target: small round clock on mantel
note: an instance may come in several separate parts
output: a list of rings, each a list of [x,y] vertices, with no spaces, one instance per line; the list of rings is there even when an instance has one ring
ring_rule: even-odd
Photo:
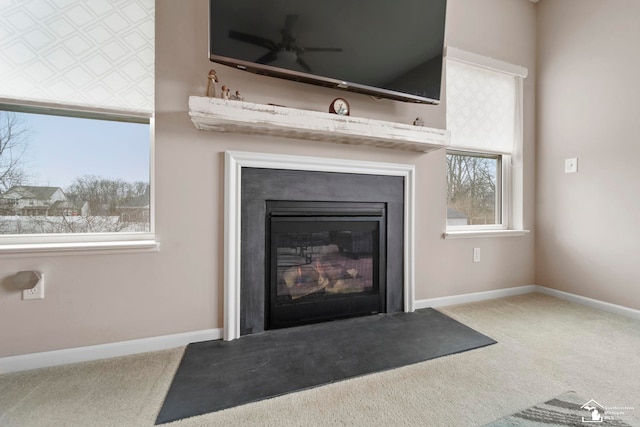
[[[350,109],[349,104],[346,99],[342,98],[335,98],[331,103],[329,107],[329,113],[347,116],[351,115],[350,114]]]

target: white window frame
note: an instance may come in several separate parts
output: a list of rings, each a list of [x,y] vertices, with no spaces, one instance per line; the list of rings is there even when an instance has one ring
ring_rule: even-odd
[[[499,220],[494,224],[462,225],[455,226],[447,225],[447,232],[453,232],[458,231],[460,232],[481,230],[485,231],[498,230],[507,230],[508,226],[510,213],[506,208],[509,195],[507,190],[509,186],[508,183],[510,173],[508,165],[511,159],[511,155],[500,154],[481,151],[471,151],[456,149],[449,149],[446,154],[462,155],[498,158],[499,168],[496,172],[496,212],[499,216]]]
[[[68,253],[87,254],[145,252],[155,252],[160,248],[155,235],[155,180],[154,161],[155,145],[154,118],[152,114],[126,112],[115,110],[104,110],[81,107],[70,107],[53,104],[19,101],[4,98],[0,98],[0,105],[8,111],[29,112],[41,114],[61,115],[67,117],[119,120],[130,122],[149,122],[149,174],[150,196],[150,228],[149,232],[123,233],[74,233],[44,234],[0,235],[0,257],[7,256],[24,256],[57,255]]]
[[[156,5],[154,0],[115,5],[110,1],[95,9],[106,13],[85,13],[86,19],[69,19],[65,14],[71,10],[75,17],[84,13],[83,7],[96,6],[78,3],[73,9],[62,3],[59,8],[38,9],[40,1],[33,1],[9,2],[3,5],[3,23],[7,25],[7,37],[2,39],[3,48],[8,51],[4,77],[6,84],[0,96],[0,104],[9,111],[57,115],[69,117],[130,121],[149,124],[149,175],[150,195],[149,231],[132,233],[91,233],[0,235],[0,258],[66,254],[84,254],[158,251],[155,230],[155,165],[154,81]],[[122,12],[128,25],[99,28],[102,19],[115,19],[108,10]],[[44,55],[27,55],[34,49],[54,52],[54,57],[48,58]],[[92,32],[82,43],[75,43],[79,31]],[[27,41],[22,39],[25,34],[43,34],[42,40],[32,37]],[[59,72],[47,73],[41,70],[49,68],[50,59]],[[124,74],[104,69],[105,61]],[[104,78],[110,78],[111,85],[102,83]],[[16,12],[20,19],[9,21]],[[55,28],[46,26],[57,21]],[[73,64],[74,72],[67,75]],[[77,60],[74,66],[71,56]],[[105,90],[110,96],[102,96]],[[104,37],[107,32],[113,37]],[[153,10],[153,20],[149,19]]]
[[[448,46],[446,50],[445,65],[448,60],[453,60],[494,71],[513,75],[516,79],[516,86],[517,112],[516,116],[518,132],[515,138],[513,150],[511,154],[483,150],[467,149],[460,147],[452,148],[450,152],[483,155],[501,155],[501,160],[501,219],[500,224],[488,225],[446,226],[446,230],[443,234],[444,239],[487,237],[505,237],[526,235],[530,231],[524,229],[523,218],[523,167],[522,163],[523,143],[522,125],[523,121],[523,79],[528,75],[528,70],[522,67]]]

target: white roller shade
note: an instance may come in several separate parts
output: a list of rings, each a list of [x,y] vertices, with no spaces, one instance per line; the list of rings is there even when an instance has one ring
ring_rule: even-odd
[[[73,107],[106,109],[150,115],[154,109],[154,26],[155,0],[0,0],[0,97],[12,100],[57,104]]]
[[[451,147],[455,148],[510,154],[514,151],[515,120],[518,109],[516,109],[518,77],[508,74],[472,65],[459,61],[448,59],[446,65],[447,129],[451,131]]]

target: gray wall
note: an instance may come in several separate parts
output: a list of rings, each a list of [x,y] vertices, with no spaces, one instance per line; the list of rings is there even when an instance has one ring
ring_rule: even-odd
[[[638,265],[640,250],[640,126],[638,100],[640,92],[640,51],[637,44],[640,39],[640,2],[631,0],[542,0],[538,6],[538,49],[539,59],[537,177],[537,233],[536,238],[537,284],[640,310],[640,269]],[[564,159],[578,157],[578,174],[564,174]]]
[[[208,70],[215,67],[222,83],[242,92],[248,101],[280,104],[298,108],[326,111],[331,100],[338,96],[347,96],[354,116],[408,123],[421,116],[428,127],[445,128],[445,103],[435,106],[407,104],[254,75],[211,64],[207,58],[207,0],[157,0],[155,187],[157,234],[161,251],[147,254],[105,254],[0,257],[0,281],[20,270],[38,269],[47,275],[46,300],[21,302],[20,294],[0,286],[0,357],[222,327],[223,301],[223,182],[225,150],[243,150],[410,164],[416,165],[416,299],[423,299],[534,284],[534,237],[442,240],[446,217],[445,151],[424,154],[269,137],[230,135],[196,130],[188,118],[188,96],[205,94]],[[451,46],[528,67],[531,75],[525,80],[525,228],[534,228],[534,175],[535,5],[527,0],[449,0],[446,42]],[[472,263],[473,247],[482,247],[482,263]]]

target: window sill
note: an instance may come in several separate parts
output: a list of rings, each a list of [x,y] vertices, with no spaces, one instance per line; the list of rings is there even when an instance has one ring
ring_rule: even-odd
[[[135,253],[154,252],[158,252],[159,248],[159,243],[155,240],[136,240],[134,241],[116,241],[94,242],[41,243],[15,244],[8,244],[0,245],[0,256],[33,256],[74,255],[81,255]]]
[[[443,233],[443,239],[477,238],[486,237],[519,237],[527,235],[531,230],[466,230],[464,231],[447,231]]]

